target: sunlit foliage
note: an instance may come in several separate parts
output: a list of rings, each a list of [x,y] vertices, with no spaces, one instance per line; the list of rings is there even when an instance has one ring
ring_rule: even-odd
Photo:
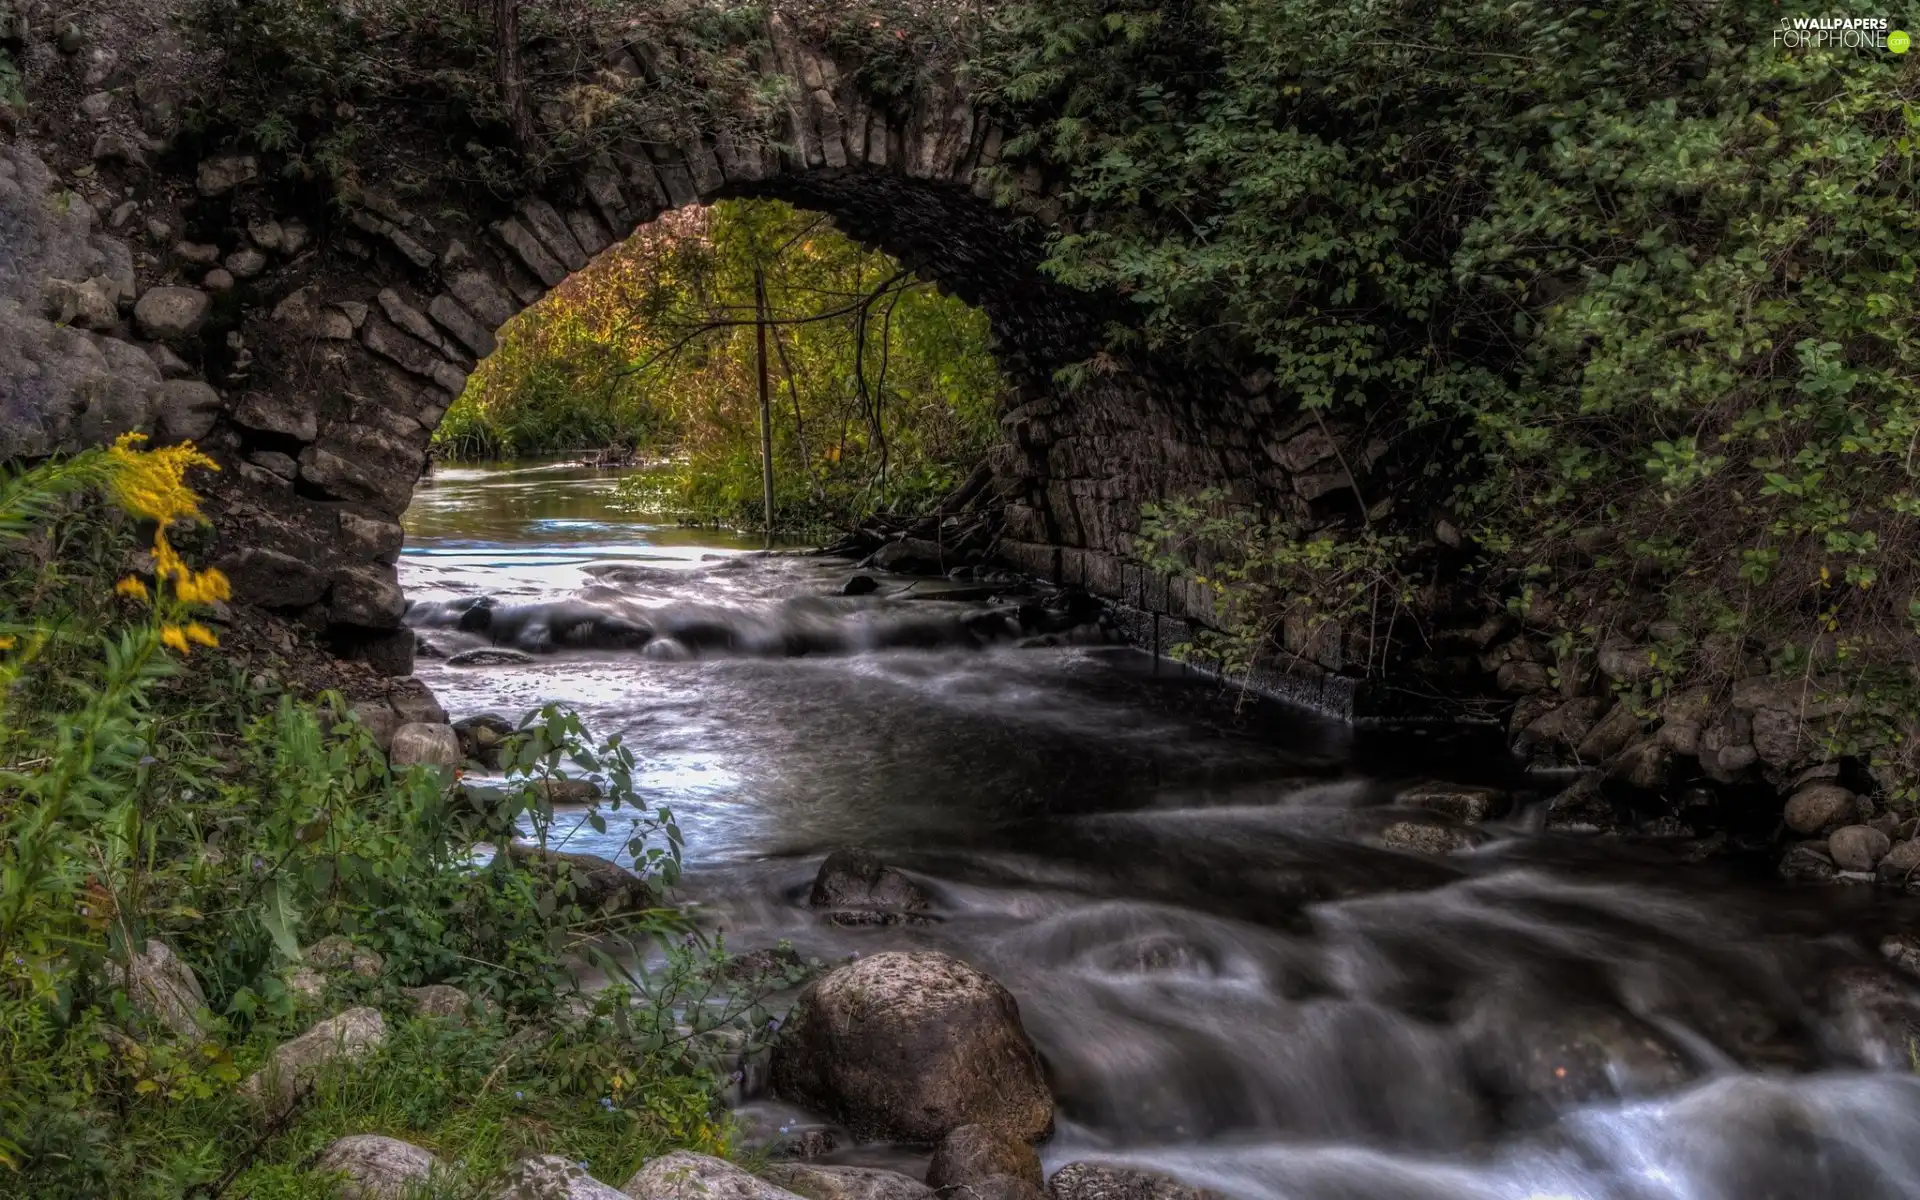
[[[624,445],[667,464],[630,488],[636,503],[703,520],[758,522],[761,494],[755,279],[765,280],[778,520],[789,528],[830,524],[877,507],[918,505],[960,481],[983,453],[994,430],[1003,385],[987,345],[987,317],[914,276],[884,253],[861,248],[818,215],[769,201],[733,201],[669,214],[590,266],[507,326],[498,351],[476,372],[437,435],[441,453],[459,458],[505,457]]]

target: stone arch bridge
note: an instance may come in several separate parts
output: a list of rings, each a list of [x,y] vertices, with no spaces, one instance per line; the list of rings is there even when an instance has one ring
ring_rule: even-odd
[[[1143,500],[1225,483],[1251,498],[1301,509],[1346,497],[1334,447],[1316,427],[1281,415],[1263,380],[1207,379],[1110,357],[1071,392],[1055,383],[1057,369],[1093,358],[1116,303],[1053,286],[1039,271],[1043,231],[1059,218],[1038,171],[1018,173],[1018,198],[997,206],[987,195],[1005,132],[982,117],[950,74],[904,107],[865,94],[858,71],[771,17],[754,64],[777,100],[764,139],[714,129],[612,145],[514,196],[448,193],[399,199],[375,180],[336,203],[311,203],[279,182],[267,158],[214,144],[185,151],[173,137],[181,86],[166,79],[168,32],[114,9],[75,39],[33,39],[31,0],[16,3],[32,106],[12,149],[0,148],[0,298],[1,388],[0,457],[36,456],[145,427],[161,442],[193,438],[220,461],[213,554],[246,601],[292,614],[329,633],[337,648],[399,674],[412,662],[395,570],[404,512],[436,425],[503,324],[605,248],[669,209],[730,196],[770,196],[830,215],[845,231],[987,311],[1012,392],[992,466],[1007,515],[1000,553],[1014,564],[1154,614],[1203,615],[1205,602],[1128,558]],[[649,76],[647,48],[609,38],[586,69],[641,85]]]

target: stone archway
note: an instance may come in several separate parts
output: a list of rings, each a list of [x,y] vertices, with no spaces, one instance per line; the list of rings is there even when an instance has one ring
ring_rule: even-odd
[[[269,165],[238,152],[152,159],[137,131],[98,133],[86,170],[109,182],[100,224],[122,224],[121,192],[161,197],[174,219],[166,255],[132,255],[107,231],[87,236],[143,269],[117,272],[90,337],[147,350],[169,381],[119,421],[202,443],[225,467],[212,497],[219,541],[209,549],[246,601],[293,615],[329,635],[337,649],[399,674],[410,667],[411,637],[398,627],[404,604],[393,567],[403,541],[398,520],[425,465],[428,439],[501,325],[608,246],[669,209],[731,196],[770,196],[830,215],[845,230],[986,311],[1014,394],[992,462],[1007,514],[1000,553],[1013,564],[1154,613],[1205,616],[1205,592],[1184,594],[1128,557],[1142,501],[1220,484],[1275,507],[1307,503],[1305,465],[1334,455],[1315,432],[1278,425],[1265,382],[1201,378],[1098,352],[1118,301],[1065,291],[1040,273],[1044,229],[1058,218],[1038,171],[1024,172],[1012,204],[989,202],[983,169],[995,166],[1003,139],[949,76],[900,113],[863,92],[855,73],[772,17],[758,63],[777,103],[768,135],[749,144],[719,130],[619,143],[519,196],[398,196],[374,183],[302,212],[264,173]],[[647,51],[613,40],[591,70],[638,79]],[[84,54],[66,70],[112,83],[111,56]],[[1102,365],[1070,391],[1055,383],[1057,369],[1093,359]]]

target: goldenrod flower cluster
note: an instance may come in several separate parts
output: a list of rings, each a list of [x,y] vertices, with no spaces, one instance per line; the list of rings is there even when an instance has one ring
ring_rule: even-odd
[[[168,616],[229,599],[232,591],[228,579],[217,569],[195,571],[183,561],[167,539],[167,528],[175,520],[200,518],[198,497],[185,482],[185,472],[198,465],[217,470],[217,465],[189,443],[151,451],[138,448],[145,435],[127,434],[118,439],[108,453],[116,464],[113,488],[116,500],[127,512],[156,521],[153,549],[155,587],[161,591],[160,606]],[[161,643],[185,655],[193,645],[214,646],[219,643],[212,631],[199,622],[162,621],[160,632]],[[143,602],[153,601],[146,584],[131,575],[115,585],[118,593]]]

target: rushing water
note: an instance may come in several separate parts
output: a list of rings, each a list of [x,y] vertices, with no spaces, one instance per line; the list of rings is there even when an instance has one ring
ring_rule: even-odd
[[[964,956],[1012,989],[1045,1060],[1060,1112],[1047,1166],[1093,1156],[1148,1165],[1233,1196],[1271,1200],[1431,1200],[1456,1197],[1735,1200],[1920,1196],[1920,1080],[1913,1071],[1920,993],[1878,951],[1882,938],[1915,925],[1914,908],[1860,891],[1788,891],[1727,863],[1692,862],[1692,842],[1583,840],[1542,834],[1526,810],[1466,832],[1464,850],[1437,858],[1390,849],[1389,827],[1435,817],[1394,801],[1416,779],[1513,783],[1497,745],[1390,730],[1355,731],[1308,715],[1237,703],[1216,686],[1125,650],[982,635],[989,603],[910,591],[841,598],[845,562],[745,555],[738,540],[647,524],[609,508],[610,477],[564,468],[444,470],[415,498],[401,578],[414,600],[492,595],[509,604],[568,598],[681,635],[643,649],[567,649],[527,666],[460,668],[425,660],[419,670],[455,716],[568,701],[602,734],[620,730],[643,758],[646,800],[672,806],[689,838],[683,894],[737,951],[785,940],[821,959],[920,945]],[[937,923],[842,929],[805,907],[806,888],[828,850],[871,847],[933,892]],[[619,839],[581,827],[567,847],[610,853]],[[906,1165],[905,1153],[867,1146],[844,1157]],[[438,629],[426,635],[456,650],[473,639]]]

